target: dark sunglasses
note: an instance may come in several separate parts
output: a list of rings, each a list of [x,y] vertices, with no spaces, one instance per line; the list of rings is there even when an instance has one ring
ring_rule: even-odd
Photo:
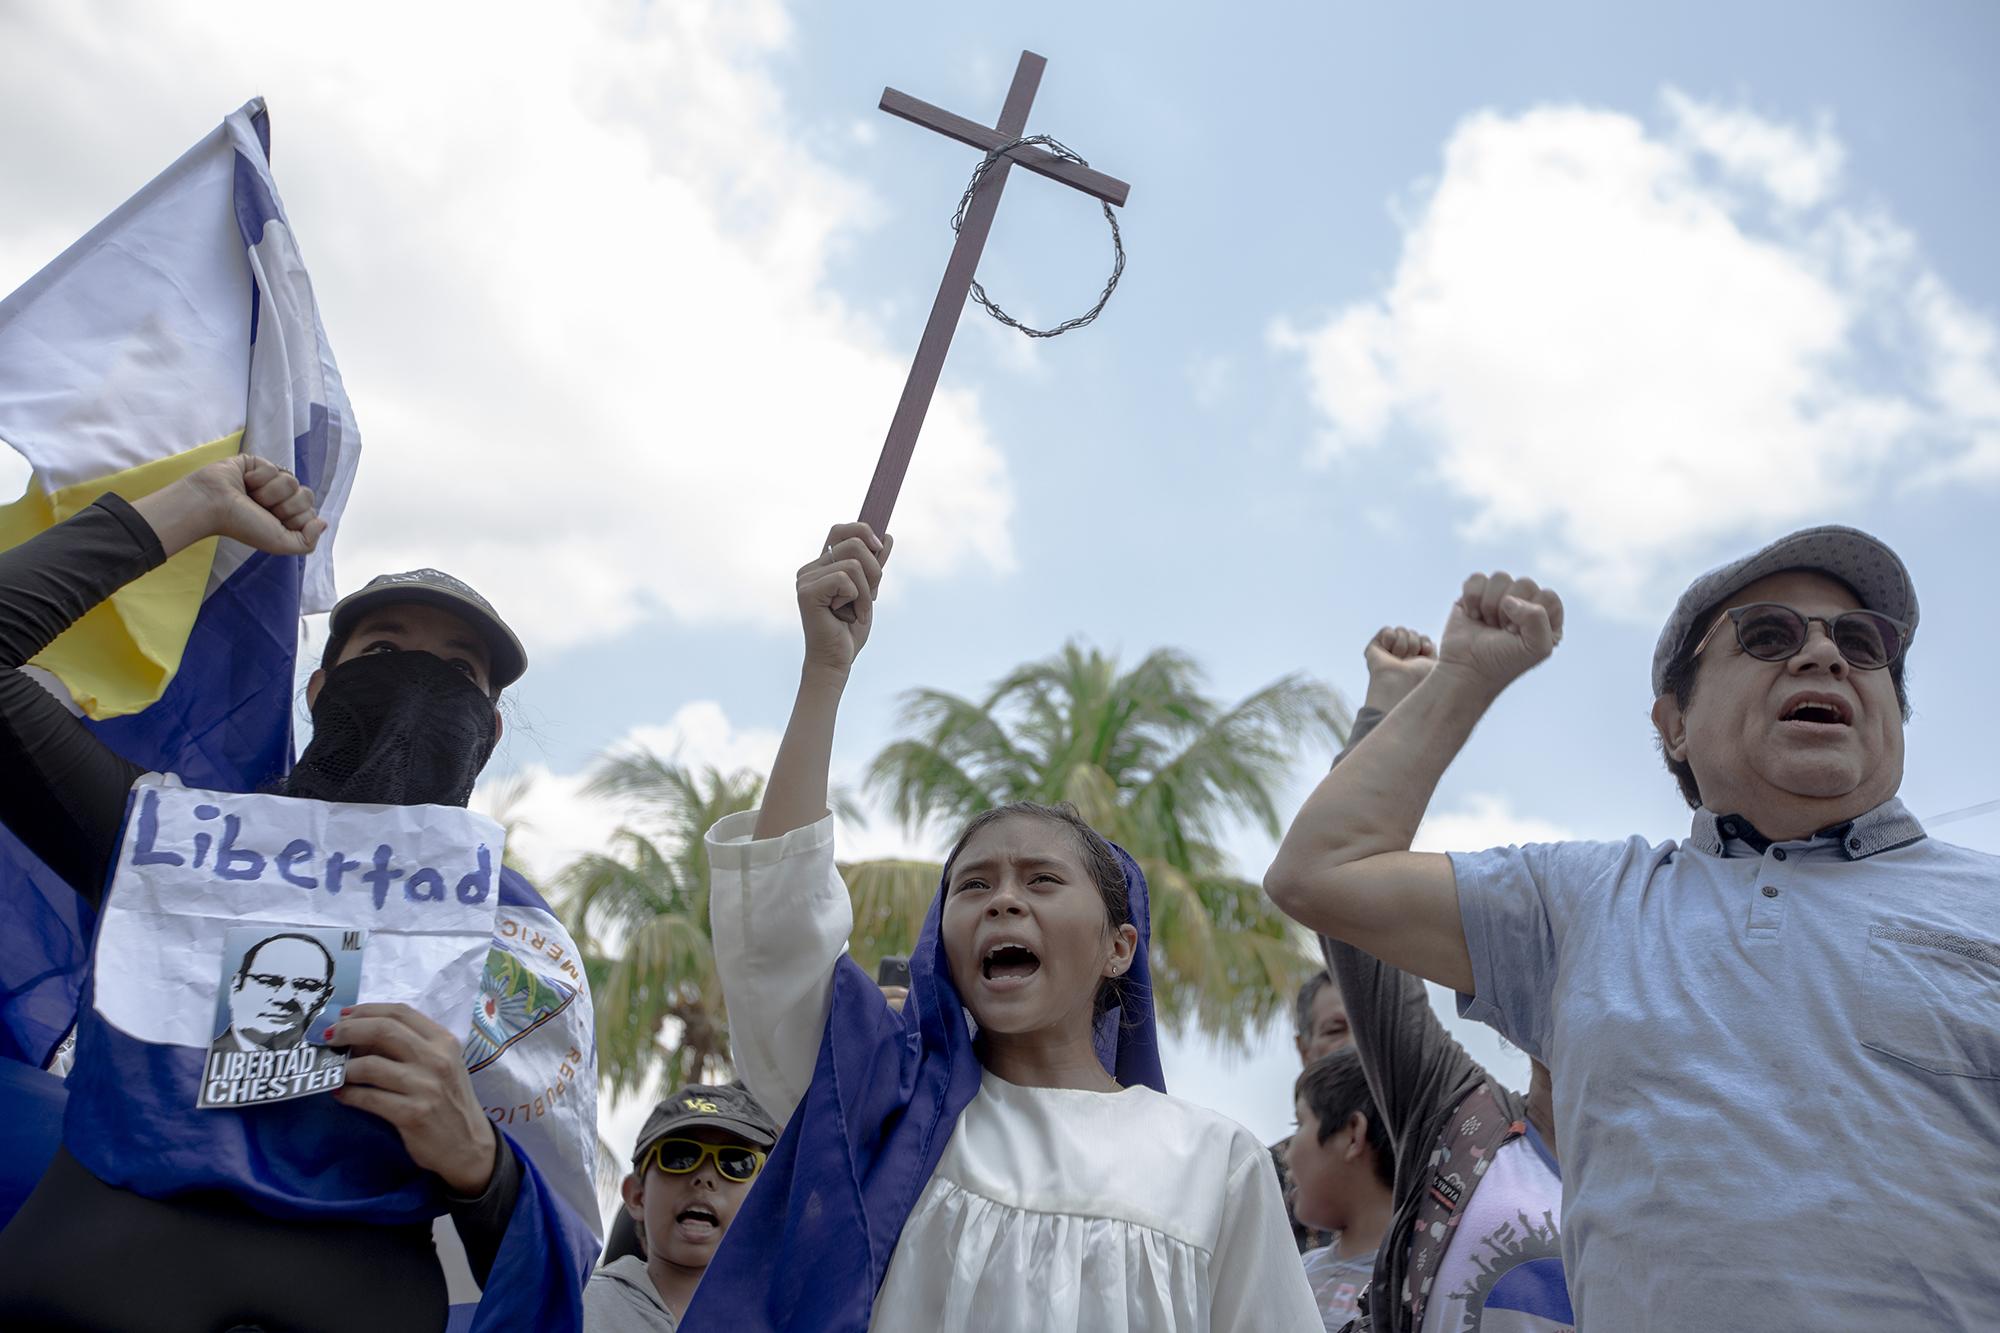
[[[1856,670],[1877,670],[1893,665],[1907,651],[1912,635],[1908,627],[1885,615],[1867,610],[1848,611],[1829,618],[1808,616],[1788,606],[1774,603],[1758,603],[1729,609],[1709,629],[1691,656],[1698,656],[1726,623],[1733,625],[1741,651],[1756,659],[1773,662],[1787,660],[1805,649],[1813,624],[1821,625],[1841,656]]]
[[[708,1159],[712,1158],[720,1175],[727,1180],[739,1183],[750,1181],[757,1175],[767,1156],[763,1152],[742,1146],[706,1143],[690,1139],[670,1137],[660,1140],[649,1152],[640,1167],[652,1165],[667,1173],[678,1175],[694,1173]]]

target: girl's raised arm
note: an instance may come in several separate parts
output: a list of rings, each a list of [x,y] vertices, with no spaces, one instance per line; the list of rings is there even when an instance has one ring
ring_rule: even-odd
[[[892,542],[878,539],[864,523],[849,523],[831,528],[822,554],[799,569],[795,588],[806,642],[801,678],[792,714],[768,781],[754,835],[757,840],[774,838],[816,822],[828,813],[828,777],[837,708],[854,660],[866,642],[872,626],[872,608]]]
[[[867,638],[887,547],[861,524],[834,527],[820,555],[797,572],[797,597],[805,634],[805,654],[797,700],[759,810],[727,816],[710,829],[705,840],[712,873],[710,907],[715,965],[729,1015],[732,1059],[739,1074],[766,1110],[782,1124],[807,1093],[827,1020],[833,975],[852,928],[851,900],[834,859],[832,821],[827,817],[828,773],[837,707],[853,661]]]

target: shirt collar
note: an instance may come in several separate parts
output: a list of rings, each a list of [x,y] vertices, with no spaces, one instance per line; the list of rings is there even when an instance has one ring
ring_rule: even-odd
[[[1832,843],[1846,860],[1854,861],[1908,845],[1927,836],[1925,830],[1899,799],[1892,798],[1854,820],[1827,828],[1804,841]],[[1746,852],[1760,857],[1773,844],[1745,817],[1734,814],[1717,815],[1704,807],[1694,813],[1689,843],[1701,852],[1722,857]]]

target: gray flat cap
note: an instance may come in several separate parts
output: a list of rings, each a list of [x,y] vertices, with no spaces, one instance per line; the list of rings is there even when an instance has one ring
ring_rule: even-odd
[[[1770,575],[1798,568],[1826,574],[1850,586],[1865,607],[1903,623],[1914,634],[1920,610],[1912,579],[1900,558],[1884,542],[1851,527],[1827,525],[1802,530],[1781,538],[1754,553],[1713,569],[1696,579],[1680,597],[1659,638],[1652,664],[1652,684],[1655,697],[1666,692],[1666,678],[1669,666],[1705,613],[1747,586]]]

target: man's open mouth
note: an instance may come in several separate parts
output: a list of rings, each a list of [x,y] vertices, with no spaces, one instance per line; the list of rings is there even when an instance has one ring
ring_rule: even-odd
[[[1799,694],[1788,700],[1780,714],[1781,721],[1826,726],[1851,726],[1852,714],[1850,706],[1836,696],[1813,694]]]
[[[982,961],[982,975],[990,982],[1014,982],[1023,981],[1038,972],[1041,965],[1039,957],[1025,946],[1015,943],[1004,943],[990,947]]]
[[[718,1234],[721,1230],[719,1216],[709,1206],[698,1203],[691,1203],[676,1213],[675,1220],[677,1227],[684,1237],[690,1240],[702,1240]]]

